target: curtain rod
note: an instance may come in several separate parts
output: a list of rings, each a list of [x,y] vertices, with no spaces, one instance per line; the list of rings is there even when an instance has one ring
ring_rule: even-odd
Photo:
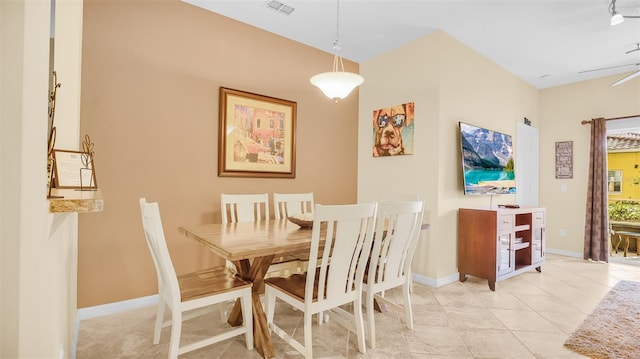
[[[607,121],[614,120],[626,119],[631,118],[640,117],[640,115],[630,115],[632,116],[627,116],[611,118],[606,118],[603,120]],[[582,125],[589,124],[593,121],[591,120],[584,120],[580,122]]]

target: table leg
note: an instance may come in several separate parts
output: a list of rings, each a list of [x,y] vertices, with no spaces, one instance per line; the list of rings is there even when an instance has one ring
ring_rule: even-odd
[[[254,341],[256,350],[266,359],[275,357],[275,352],[266,321],[266,317],[261,303],[259,290],[263,284],[264,277],[271,263],[274,256],[270,256],[255,258],[249,266],[249,260],[243,260],[236,263],[238,270],[238,275],[244,279],[251,281],[253,283],[252,292],[252,310],[254,329]],[[239,301],[236,301],[234,307],[229,316],[228,324],[236,326],[242,323],[241,307]]]
[[[387,307],[385,303],[378,301],[374,296],[374,310],[379,312],[383,313],[388,311]]]
[[[627,255],[629,244],[630,239],[628,235],[626,235],[624,236],[625,240],[624,255],[624,257],[627,257]]]
[[[615,252],[617,255],[619,246],[622,241],[621,235],[614,235],[612,238],[612,248]],[[617,236],[617,240],[616,242],[615,240]],[[615,245],[614,245],[613,241],[615,241]]]

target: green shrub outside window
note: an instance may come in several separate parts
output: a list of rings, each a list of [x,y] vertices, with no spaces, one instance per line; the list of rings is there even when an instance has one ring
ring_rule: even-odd
[[[632,201],[616,201],[609,204],[609,219],[616,221],[636,221],[640,222],[640,202]]]

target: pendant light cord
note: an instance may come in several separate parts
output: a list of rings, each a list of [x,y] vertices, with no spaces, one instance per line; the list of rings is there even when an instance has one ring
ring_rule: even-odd
[[[342,57],[338,55],[338,51],[340,50],[339,39],[340,14],[340,1],[338,0],[336,2],[336,36],[335,41],[333,45],[334,54],[333,69],[334,72],[339,71],[344,71],[344,66],[343,62]]]
[[[339,26],[340,22],[339,13],[340,9],[339,0],[337,0],[336,3],[337,3],[336,8],[336,39],[334,43],[334,50],[338,50],[339,46]]]

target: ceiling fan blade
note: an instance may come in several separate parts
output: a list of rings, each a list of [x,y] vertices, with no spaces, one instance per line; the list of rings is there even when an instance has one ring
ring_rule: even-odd
[[[636,51],[640,51],[640,43],[635,44],[638,46],[636,48],[625,52],[625,54],[628,54]]]
[[[631,66],[636,66],[640,65],[640,63],[634,63],[630,64],[620,65],[605,67],[594,69],[579,71],[579,73],[584,73],[598,71],[604,70],[617,68]]]
[[[637,71],[617,81],[610,85],[611,86],[616,86],[632,79],[636,77],[640,76],[640,70]]]

